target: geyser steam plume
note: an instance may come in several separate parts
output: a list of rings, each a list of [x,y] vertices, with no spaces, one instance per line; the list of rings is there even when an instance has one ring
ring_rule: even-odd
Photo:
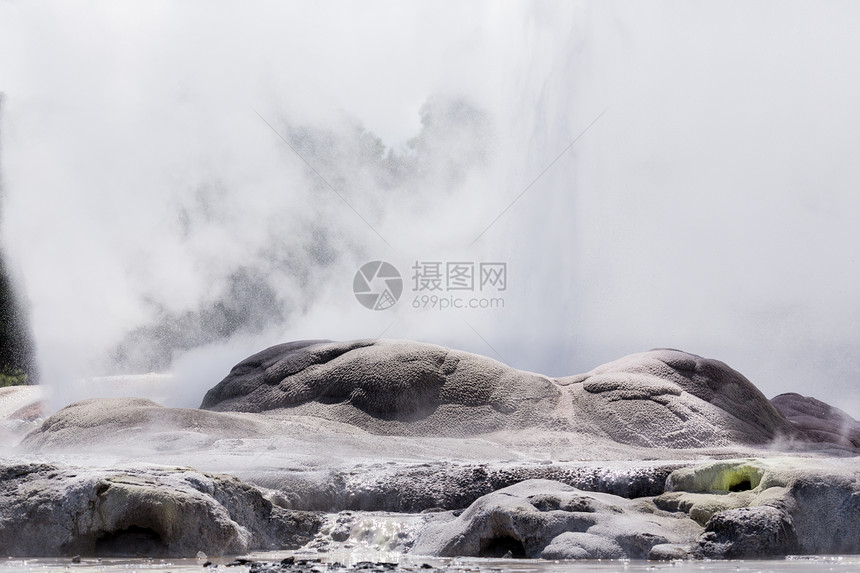
[[[35,383],[38,379],[33,358],[32,340],[29,330],[26,310],[20,303],[20,298],[6,262],[5,252],[0,245],[0,387],[10,384]],[[4,95],[0,91],[0,225],[2,225],[4,191],[3,186],[3,103]]]
[[[858,81],[844,71],[856,68],[858,7],[746,3],[742,17],[715,1],[680,7],[667,3],[419,3],[222,5],[97,3],[84,15],[60,3],[41,7],[15,1],[0,5],[0,73],[7,96],[3,241],[28,300],[43,379],[62,389],[73,379],[97,374],[173,369],[196,399],[242,357],[266,345],[292,338],[396,337],[421,339],[487,354],[521,368],[556,374],[580,372],[629,352],[665,345],[720,358],[745,374],[769,396],[787,390],[815,395],[858,416],[860,409],[852,384],[857,368],[858,275],[852,225],[860,209],[850,151],[858,145]],[[504,308],[438,312],[413,309],[409,270],[415,261],[504,261],[509,273]],[[350,288],[357,267],[370,260],[390,260],[405,276],[407,295],[388,311],[369,311],[357,303]],[[604,110],[609,110],[566,153],[565,149]],[[473,246],[468,245],[503,212]]]

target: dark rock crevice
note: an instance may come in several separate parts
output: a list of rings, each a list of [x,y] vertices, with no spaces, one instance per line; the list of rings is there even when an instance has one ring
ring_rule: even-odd
[[[155,557],[165,557],[170,556],[169,548],[164,542],[160,534],[149,528],[133,525],[118,531],[105,532],[96,539],[93,545],[93,556],[104,557],[138,556]]]

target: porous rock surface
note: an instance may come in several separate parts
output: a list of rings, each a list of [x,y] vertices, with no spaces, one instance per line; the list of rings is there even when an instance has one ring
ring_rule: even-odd
[[[631,498],[654,496],[664,493],[666,479],[672,471],[685,465],[681,462],[563,463],[507,462],[485,463],[455,463],[441,461],[436,463],[412,464],[407,465],[382,463],[347,469],[330,469],[314,472],[279,474],[253,479],[254,483],[283,492],[282,506],[312,511],[381,511],[415,513],[430,510],[455,510],[465,508],[482,496],[526,480],[535,479],[552,480],[584,490]]]
[[[700,538],[697,545],[698,552],[705,557],[728,559],[751,559],[784,556],[797,551],[797,536],[791,519],[785,511],[771,506],[757,506],[725,510],[714,515],[706,524],[706,531]]]
[[[721,362],[674,350],[657,350],[626,357],[581,375],[555,379],[520,371],[485,357],[418,342],[377,340],[360,340],[348,342],[303,341],[277,345],[250,357],[235,366],[227,377],[205,395],[201,408],[223,411],[264,412],[278,409],[351,423],[378,434],[471,435],[509,428],[536,427],[608,437],[620,443],[649,447],[691,448],[766,443],[777,437],[794,435],[795,429],[747,379]]]
[[[745,377],[722,362],[675,350],[662,349],[630,355],[598,367],[588,373],[559,379],[571,392],[575,410],[595,420],[608,435],[618,442],[643,446],[682,448],[709,447],[741,443],[767,443],[778,437],[794,436],[794,429],[758,389]]]
[[[34,463],[0,465],[0,555],[11,556],[113,555],[194,556],[199,550],[211,555],[238,554],[253,550],[286,549],[297,547],[312,537],[322,523],[318,514],[287,510],[272,504],[261,491],[230,476],[205,474],[191,469],[146,467],[118,469],[97,469]]]
[[[707,529],[692,552],[701,556],[717,558],[734,558],[779,557],[788,554],[854,554],[860,552],[860,471],[854,458],[836,459],[770,458],[711,462],[675,470],[667,480],[667,492],[655,498],[655,504],[663,510],[684,512]]]
[[[852,459],[771,458],[698,463],[673,471],[667,480],[668,491],[656,497],[623,498],[615,495],[580,490],[556,481],[527,480],[480,497],[464,511],[439,514],[419,534],[412,553],[442,556],[501,556],[508,552],[513,556],[555,559],[604,558],[646,558],[658,560],[684,558],[740,559],[779,558],[787,555],[860,554],[860,471]]]
[[[348,342],[293,342],[269,348],[240,362],[225,379],[207,393],[200,407],[220,411],[260,412],[288,408],[295,413],[314,415],[352,424],[379,434],[463,436],[537,424],[547,419],[559,401],[560,391],[549,378],[515,370],[488,358],[428,344],[400,341],[359,340]]]
[[[673,350],[658,350],[629,356],[581,375],[555,379],[519,371],[488,358],[428,344],[407,341],[363,340],[348,342],[302,341],[273,346],[238,363],[225,379],[207,392],[200,409],[163,408],[148,400],[127,398],[86,400],[61,409],[21,443],[29,450],[91,449],[133,435],[142,447],[157,441],[160,449],[222,448],[226,440],[262,440],[271,437],[268,447],[310,451],[330,451],[314,442],[316,435],[345,436],[367,443],[361,449],[378,449],[378,435],[409,438],[458,439],[479,437],[490,441],[496,450],[508,448],[571,454],[577,459],[625,458],[624,448],[634,446],[641,449],[626,455],[646,457],[645,448],[679,449],[732,448],[765,444],[781,438],[804,440],[804,436],[743,376],[720,362]],[[430,444],[409,446],[403,447],[423,449]],[[316,423],[319,432],[307,432]]]
[[[245,438],[269,435],[275,430],[275,424],[263,417],[254,418],[228,413],[216,413],[198,409],[166,408],[147,399],[137,398],[96,398],[72,403],[46,419],[38,429],[24,438],[21,445],[27,449],[46,450],[82,449],[93,443],[102,446],[121,445],[125,452],[134,451],[140,438],[146,436],[147,440],[159,442],[161,448],[167,448],[174,441],[201,448],[211,446],[217,439],[232,438]]]
[[[814,398],[802,396],[795,393],[783,393],[770,400],[780,413],[797,429],[804,439],[811,442],[833,444],[856,449],[860,449],[860,423],[841,410]]]
[[[503,557],[507,554],[512,557],[558,559],[647,558],[654,545],[690,544],[700,532],[700,528],[690,520],[655,507],[647,500],[631,500],[608,494],[582,491],[559,482],[544,480],[527,480],[481,497],[458,516],[443,514],[424,528],[412,549],[412,553],[421,555]]]
[[[60,410],[22,441],[21,452],[31,456],[92,454],[93,463],[110,451],[136,463],[157,461],[162,467],[119,470],[19,463],[0,477],[0,553],[23,555],[61,555],[111,552],[116,547],[134,547],[146,554],[234,553],[299,543],[319,527],[319,517],[291,510],[428,512],[413,554],[580,558],[777,557],[787,554],[860,553],[860,477],[849,456],[858,452],[840,414],[802,397],[768,401],[747,379],[721,362],[674,350],[657,350],[628,356],[581,375],[554,379],[513,369],[488,358],[417,342],[362,340],[349,342],[303,341],[274,346],[244,360],[206,394],[201,409],[174,409],[136,398],[85,400]],[[809,445],[808,458],[776,458],[780,446]],[[166,464],[192,465],[209,472],[233,472],[247,482],[192,470],[164,469]]]

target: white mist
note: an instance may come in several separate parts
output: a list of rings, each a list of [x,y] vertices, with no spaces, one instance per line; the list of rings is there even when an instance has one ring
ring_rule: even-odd
[[[159,369],[177,377],[175,404],[191,405],[244,355],[290,338],[413,337],[505,359],[512,366],[557,375],[580,372],[629,352],[667,345],[723,360],[745,374],[769,396],[788,390],[811,394],[860,416],[860,403],[852,385],[857,369],[858,269],[853,227],[860,210],[853,156],[859,129],[856,10],[853,6],[755,3],[735,7],[721,3],[468,3],[259,4],[249,7],[228,4],[96,3],[88,11],[7,1],[0,8],[0,75],[6,95],[4,242],[29,300],[43,381],[55,386],[58,406],[89,393],[70,382],[107,373],[142,374],[148,359],[117,361],[116,351],[162,353]],[[357,305],[350,288],[359,265],[375,258],[393,261],[406,276],[415,260],[505,261],[510,275],[504,310],[428,312],[410,307],[409,291],[392,311],[374,312]],[[422,104],[463,101],[482,118],[464,132],[459,119],[432,133],[417,168],[385,180],[355,131],[364,127],[402,157],[415,156],[407,142],[420,133]],[[326,182],[309,170],[257,114],[288,138],[306,130],[315,146],[300,150]],[[264,301],[219,313],[212,310],[223,300]],[[233,330],[228,318],[234,310],[258,321]],[[520,193],[557,157],[557,161],[520,197]]]

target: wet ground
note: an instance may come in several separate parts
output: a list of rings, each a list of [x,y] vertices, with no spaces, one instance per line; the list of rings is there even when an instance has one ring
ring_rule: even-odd
[[[130,559],[126,558],[34,559],[11,558],[0,560],[0,572],[85,573],[171,572],[236,573],[543,573],[626,573],[662,571],[676,573],[781,573],[860,572],[860,556],[789,557],[783,560],[759,561],[693,561],[656,562],[624,560],[582,561],[560,561],[465,558],[446,559],[399,555],[390,555],[391,560],[371,561],[346,559],[330,554],[323,556],[308,554],[261,553],[238,557],[179,559]]]

